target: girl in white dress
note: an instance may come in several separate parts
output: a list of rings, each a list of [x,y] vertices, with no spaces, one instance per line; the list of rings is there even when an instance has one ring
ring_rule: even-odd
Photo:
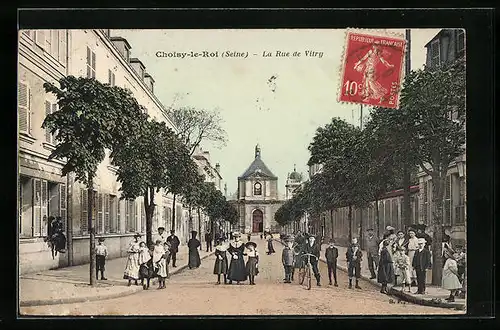
[[[411,263],[409,257],[405,253],[405,248],[402,246],[398,246],[393,258],[394,262],[395,270],[395,275],[399,277],[402,288],[401,291],[403,291],[405,287],[408,287],[408,292],[411,292]]]
[[[124,273],[124,279],[128,279],[128,286],[130,286],[133,279],[136,285],[138,285],[139,274],[140,268],[139,259],[139,255],[140,247],[139,240],[141,236],[140,234],[136,234],[133,241],[129,245],[127,251],[128,255]]]
[[[155,272],[158,277],[159,286],[158,289],[164,289],[165,287],[165,280],[167,276],[166,264],[165,253],[166,252],[163,245],[161,240],[157,240],[153,251],[153,263],[155,268]]]
[[[446,300],[450,302],[455,302],[455,292],[463,287],[459,280],[458,275],[458,266],[455,258],[452,253],[447,250],[445,252],[446,261],[443,268],[442,277],[442,288],[450,291],[450,296]]]

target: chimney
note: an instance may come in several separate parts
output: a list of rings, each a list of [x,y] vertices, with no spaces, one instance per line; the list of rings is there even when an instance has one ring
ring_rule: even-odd
[[[121,37],[110,37],[110,39],[115,47],[117,48],[119,52],[127,62],[129,62],[130,56],[130,51],[131,47],[127,40],[125,38]]]
[[[259,144],[257,144],[255,148],[255,158],[260,158],[261,150]]]
[[[152,92],[154,92],[154,84],[155,80],[153,78],[149,73],[145,73],[144,78],[144,82],[145,80],[146,84],[151,91]]]
[[[220,164],[218,163],[216,163],[215,167],[216,171],[220,174]]]
[[[130,58],[130,63],[134,71],[137,73],[141,80],[144,80],[145,74],[145,67],[144,65],[139,59],[135,58]]]

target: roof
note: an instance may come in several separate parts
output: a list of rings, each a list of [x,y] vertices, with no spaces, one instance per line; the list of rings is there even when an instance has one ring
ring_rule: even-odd
[[[437,39],[439,39],[444,35],[445,35],[452,31],[449,29],[442,29],[427,43],[426,43],[424,47],[428,47],[431,43]]]
[[[147,78],[150,78],[151,81],[155,82],[155,81],[152,76],[148,73],[146,72],[144,76]]]
[[[259,156],[254,159],[254,160],[250,165],[248,168],[238,179],[245,179],[254,175],[257,174],[260,176],[274,179],[278,178],[272,173]]]
[[[110,37],[110,40],[113,41],[119,41],[126,42],[124,43],[128,46],[128,50],[129,49],[133,48],[131,46],[125,38],[118,36],[117,36]]]
[[[143,61],[141,61],[137,58],[130,58],[130,63],[140,63],[143,68],[145,68],[145,65],[141,62]]]

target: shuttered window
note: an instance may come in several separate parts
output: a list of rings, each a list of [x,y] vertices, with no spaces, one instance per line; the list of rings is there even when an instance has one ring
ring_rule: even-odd
[[[443,205],[443,223],[446,225],[451,225],[452,219],[452,214],[451,205],[452,207],[451,198],[451,186],[452,182],[451,177],[450,175],[447,175],[445,181],[445,187]]]
[[[110,208],[111,210],[110,203],[110,196],[109,194],[105,194],[104,197],[104,231],[105,233],[109,233],[110,231]]]
[[[31,133],[31,118],[30,89],[27,83],[23,82],[18,82],[18,116],[19,132],[29,134]]]
[[[84,235],[88,233],[88,193],[87,189],[81,189],[81,213],[80,226],[81,234]]]
[[[95,78],[96,74],[96,57],[94,52],[88,47],[87,48],[86,66],[87,68],[87,78]]]
[[[33,232],[33,236],[35,237],[39,237],[41,233],[40,228],[41,230],[41,197],[42,199],[41,192],[42,194],[41,180],[39,179],[35,179],[34,182],[34,215]]]
[[[111,71],[113,70],[108,70],[108,82],[110,85],[111,86],[115,86],[115,76],[114,72]]]
[[[116,220],[116,233],[121,233],[121,202],[118,198],[117,201],[117,206],[116,213],[117,211]]]
[[[102,234],[104,230],[103,225],[103,204],[104,206],[103,199],[103,195],[102,193],[98,193],[98,199],[97,220],[97,224],[96,233],[98,234]]]
[[[63,231],[66,231],[67,223],[67,196],[66,185],[64,184],[59,184],[59,216],[61,217],[63,225]]]
[[[48,115],[57,111],[57,104],[52,104],[51,102],[47,101],[45,101],[45,115],[48,116]],[[45,131],[45,138],[46,142],[51,144],[55,144],[55,134],[51,134],[48,128],[46,128]]]

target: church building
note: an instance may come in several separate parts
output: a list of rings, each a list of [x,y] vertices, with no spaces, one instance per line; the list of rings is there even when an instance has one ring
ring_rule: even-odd
[[[258,233],[269,230],[273,232],[279,231],[279,227],[274,218],[275,213],[284,202],[279,199],[278,188],[278,179],[265,164],[261,157],[261,150],[258,144],[255,148],[255,158],[248,168],[238,179],[238,191],[237,206],[239,214],[239,231],[246,233]]]

